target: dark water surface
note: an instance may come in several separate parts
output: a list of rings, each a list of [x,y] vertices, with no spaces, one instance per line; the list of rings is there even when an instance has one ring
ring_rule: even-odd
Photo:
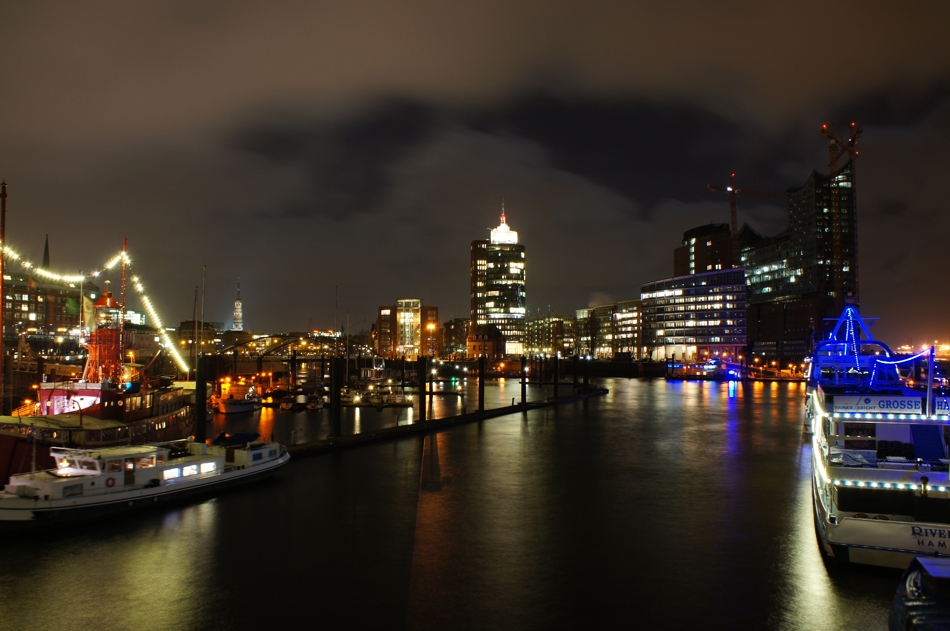
[[[608,397],[464,425],[434,434],[293,461],[271,480],[227,492],[215,499],[82,525],[69,531],[5,538],[0,544],[0,629],[236,629],[300,627],[391,629],[720,628],[745,629],[885,629],[887,609],[900,572],[875,569],[838,569],[824,565],[814,539],[810,498],[810,446],[801,438],[802,384],[726,384],[612,380]],[[216,419],[216,428],[253,429],[287,442],[305,433],[308,441],[326,433],[326,412],[290,414],[267,410],[246,418]],[[346,431],[412,421],[409,410],[349,410]],[[519,396],[518,384],[511,381],[486,388],[490,407]],[[474,403],[446,399],[435,403],[438,416]]]

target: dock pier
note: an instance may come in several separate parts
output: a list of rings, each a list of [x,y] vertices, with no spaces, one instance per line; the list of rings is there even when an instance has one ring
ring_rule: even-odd
[[[488,419],[583,400],[608,394],[607,388],[598,388],[571,395],[491,409],[486,409],[450,417],[417,422],[411,424],[395,426],[358,434],[329,436],[324,439],[286,447],[288,451],[294,457],[317,455],[357,446],[439,430],[466,423]]]

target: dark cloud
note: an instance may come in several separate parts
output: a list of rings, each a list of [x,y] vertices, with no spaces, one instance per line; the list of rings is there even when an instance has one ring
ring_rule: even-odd
[[[548,95],[537,95],[473,122],[478,129],[499,130],[536,141],[548,149],[557,167],[584,177],[638,201],[645,211],[674,191],[687,202],[708,199],[702,174],[712,177],[752,162],[751,158],[736,156],[734,136],[740,132],[738,125],[710,112],[674,103],[659,103],[640,100],[556,98]]]
[[[297,170],[303,175],[306,185],[303,198],[293,199],[273,207],[258,210],[257,215],[268,220],[322,216],[342,221],[352,218],[353,213],[376,212],[386,189],[389,184],[386,169],[409,151],[432,135],[435,122],[432,110],[422,104],[403,101],[382,101],[353,117],[332,122],[314,121],[287,124],[275,123],[250,126],[235,133],[234,147],[274,163],[277,167]]]
[[[877,213],[888,218],[899,218],[908,212],[909,206],[906,201],[894,199],[881,199],[876,206]]]
[[[843,123],[850,121],[859,121],[863,124],[881,127],[914,127],[923,123],[939,108],[950,102],[950,74],[942,77],[938,77],[933,84],[918,86],[909,85],[904,81],[897,81],[889,85],[878,86],[857,98],[852,99],[832,113],[829,118]]]
[[[569,313],[599,294],[619,299],[635,297],[639,283],[671,275],[673,249],[684,231],[701,223],[728,221],[728,198],[705,189],[736,173],[740,187],[781,188],[800,186],[812,170],[827,171],[827,141],[817,132],[822,123],[861,122],[858,195],[862,298],[869,313],[932,338],[950,336],[940,314],[950,308],[950,296],[932,295],[928,308],[902,309],[932,291],[918,272],[943,267],[941,235],[950,231],[943,181],[950,164],[950,59],[945,50],[946,3],[824,2],[814,0],[772,5],[743,0],[707,5],[689,2],[515,3],[488,0],[478,3],[211,3],[10,5],[0,21],[0,74],[3,78],[0,173],[11,185],[9,228],[12,244],[41,256],[43,235],[50,232],[55,259],[68,269],[95,267],[129,235],[135,265],[171,322],[190,317],[194,288],[208,264],[208,319],[227,320],[237,276],[241,276],[248,322],[257,329],[283,330],[332,325],[334,294],[357,326],[396,297],[422,297],[447,315],[467,313],[468,244],[496,223],[502,197],[529,253],[528,306]],[[739,199],[739,217],[766,235],[781,231],[787,214],[783,201],[749,196]]]

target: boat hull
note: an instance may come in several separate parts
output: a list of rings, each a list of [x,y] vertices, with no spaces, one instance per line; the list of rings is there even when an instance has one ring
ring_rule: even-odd
[[[812,489],[814,514],[818,544],[824,554],[839,563],[851,563],[905,569],[917,555],[944,556],[950,556],[950,525],[895,521],[884,522],[868,519],[844,518],[841,523],[832,523],[824,507],[818,498],[817,482],[813,479]]]
[[[133,490],[102,496],[95,496],[63,500],[46,500],[18,499],[0,500],[0,532],[53,527],[62,524],[169,504],[214,494],[225,489],[270,477],[289,461],[289,454],[284,453],[278,459],[260,465],[229,471],[213,477],[190,481],[186,484],[167,484],[150,488],[142,487]]]
[[[218,411],[223,414],[231,414],[251,412],[261,409],[263,406],[259,399],[247,400],[249,399],[235,399],[231,400],[225,399],[218,402]]]

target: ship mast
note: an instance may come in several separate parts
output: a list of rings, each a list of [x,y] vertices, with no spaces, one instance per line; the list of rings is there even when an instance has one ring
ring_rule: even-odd
[[[5,291],[4,282],[3,278],[6,272],[5,259],[5,255],[6,243],[5,236],[7,185],[4,180],[0,185],[0,413],[6,412],[6,400],[4,396],[4,384],[3,379],[4,367],[3,360],[4,356],[3,343],[3,338],[5,315],[4,302],[3,298]]]
[[[119,355],[120,377],[122,370],[121,366],[125,363],[124,336],[124,327],[126,308],[126,290],[127,268],[127,237],[123,237],[122,265],[122,275],[121,298],[120,312],[119,333]]]

